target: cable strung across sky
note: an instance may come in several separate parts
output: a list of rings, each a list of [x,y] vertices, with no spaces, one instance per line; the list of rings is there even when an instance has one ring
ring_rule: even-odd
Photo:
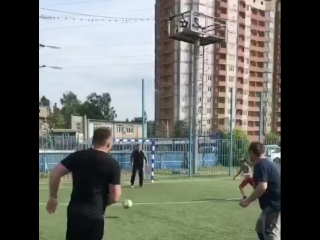
[[[63,13],[76,15],[83,16],[92,17],[108,19],[112,19],[127,20],[149,20],[153,18],[126,18],[116,17],[104,16],[88,14],[72,12],[56,10],[54,9],[43,8],[39,8],[39,9],[49,11]]]

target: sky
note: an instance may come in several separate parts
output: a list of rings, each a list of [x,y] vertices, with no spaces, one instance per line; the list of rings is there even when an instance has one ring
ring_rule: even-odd
[[[51,102],[60,104],[60,99],[63,93],[70,91],[74,92],[82,102],[92,91],[100,94],[106,92],[110,93],[112,100],[112,104],[118,115],[117,120],[131,119],[142,115],[142,88],[141,79],[145,79],[145,108],[149,120],[154,120],[154,0],[142,0],[136,1],[125,0],[39,0],[40,8],[69,12],[65,13],[39,9],[39,14],[51,18],[47,19],[39,18],[39,44],[61,47],[59,49],[39,48],[39,65],[63,67],[61,71],[48,68],[39,68],[39,95],[45,95]],[[150,21],[132,21],[125,23],[118,18],[150,18]],[[98,16],[86,16],[71,14],[71,12]],[[109,22],[106,16],[118,21]]]

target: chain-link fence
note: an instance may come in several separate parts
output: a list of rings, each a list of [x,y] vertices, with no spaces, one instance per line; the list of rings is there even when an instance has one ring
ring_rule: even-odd
[[[199,137],[197,159],[193,159],[193,156],[190,150],[190,145],[189,140],[184,138],[178,139],[163,138],[153,139],[155,142],[155,152],[154,171],[155,179],[195,176],[222,175],[234,174],[240,167],[239,161],[243,158],[248,158],[248,149],[250,142],[247,140],[233,140],[231,145],[230,139],[212,139],[209,137]],[[131,167],[130,158],[131,154],[139,140],[129,139],[116,139],[111,153],[114,158],[119,162],[122,170],[124,180],[129,180],[131,173]],[[39,170],[40,176],[45,177],[48,172],[67,155],[76,150],[50,150],[39,150]],[[279,146],[279,142],[275,141],[265,145],[266,151],[266,155],[270,160],[281,163],[281,151]],[[147,157],[149,164],[145,168],[145,180],[151,179],[151,149],[152,145],[150,140],[146,140],[143,145],[143,149]],[[90,143],[78,144],[76,148],[80,149],[91,147]],[[196,169],[192,168],[196,165]]]

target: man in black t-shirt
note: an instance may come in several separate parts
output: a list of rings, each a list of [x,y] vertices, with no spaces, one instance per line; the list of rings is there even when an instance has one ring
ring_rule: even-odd
[[[121,196],[120,175],[120,167],[117,161],[108,154],[112,147],[112,138],[110,130],[106,128],[99,128],[94,131],[92,141],[94,148],[74,152],[61,161],[53,170],[50,175],[50,198],[47,204],[47,211],[51,214],[55,212],[58,204],[57,198],[57,194],[61,177],[72,172],[73,182],[73,187],[70,200],[67,211],[67,227],[66,240],[102,240],[104,233],[104,214],[107,206],[117,202]]]
[[[281,189],[280,170],[278,165],[273,162],[269,161],[267,157],[264,156],[264,148],[262,144],[258,142],[252,142],[249,147],[250,160],[253,162],[254,166],[253,180],[255,184],[255,189],[251,196],[241,201],[240,205],[243,207],[247,207],[250,203],[254,201],[258,198],[259,200],[260,207],[262,211],[256,225],[256,230],[260,240],[281,240],[281,227],[280,223],[281,211]]]
[[[144,154],[144,153],[141,149],[141,144],[137,145],[135,150],[132,153],[130,157],[130,161],[132,165],[132,166],[131,187],[133,188],[136,175],[137,170],[138,171],[139,177],[139,186],[142,187],[143,187],[143,178],[144,178],[143,174],[144,162],[145,162],[147,166],[147,159]]]

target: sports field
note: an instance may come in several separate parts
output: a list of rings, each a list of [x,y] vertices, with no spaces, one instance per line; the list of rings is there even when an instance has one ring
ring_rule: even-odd
[[[228,179],[209,179],[196,178],[189,180],[170,180],[148,184],[143,188],[138,187],[131,189],[128,184],[123,186],[123,190],[122,199],[129,199],[133,201],[133,208],[126,210],[120,204],[112,206],[106,211],[105,239],[122,240],[139,240],[143,239],[154,240],[208,240],[212,239],[223,240],[254,240],[256,237],[254,230],[256,220],[259,214],[259,207],[256,202],[244,210],[239,205],[239,195],[238,187],[240,179],[235,181]],[[48,215],[45,209],[45,205],[48,195],[48,185],[39,183],[39,240],[59,240],[64,239],[66,226],[66,207],[71,193],[70,183],[64,183],[59,192],[59,206],[57,212],[53,215]],[[253,191],[248,185],[247,192]]]

